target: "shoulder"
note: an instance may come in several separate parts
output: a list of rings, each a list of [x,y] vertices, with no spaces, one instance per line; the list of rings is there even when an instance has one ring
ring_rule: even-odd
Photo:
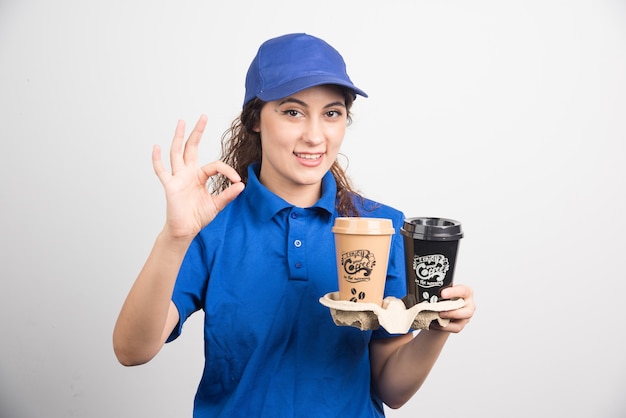
[[[401,226],[405,218],[404,213],[400,210],[388,205],[363,197],[355,196],[355,203],[362,217],[388,218],[392,220],[395,227]]]

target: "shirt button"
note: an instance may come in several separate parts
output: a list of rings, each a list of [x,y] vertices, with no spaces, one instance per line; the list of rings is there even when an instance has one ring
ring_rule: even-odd
[[[295,240],[294,243],[295,247],[300,248],[302,246],[302,242],[299,240]]]
[[[302,268],[302,263],[298,262],[296,264],[295,262],[295,267],[298,269]]]
[[[291,214],[291,218],[294,219],[298,218],[298,214],[296,212],[292,212]]]

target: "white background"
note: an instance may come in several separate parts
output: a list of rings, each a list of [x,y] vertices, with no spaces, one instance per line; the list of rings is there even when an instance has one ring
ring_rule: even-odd
[[[626,344],[624,336],[624,240],[626,233],[626,2],[614,0],[448,1],[423,0],[307,2],[279,1],[90,1],[0,0],[0,211],[0,319],[0,417],[191,417],[192,400],[202,368],[201,316],[193,316],[179,341],[165,347],[152,363],[131,369],[120,366],[112,353],[111,335],[116,315],[164,220],[164,198],[149,161],[153,143],[168,147],[177,119],[193,124],[201,113],[209,114],[210,124],[202,145],[201,158],[207,162],[217,158],[220,136],[240,110],[245,72],[260,43],[271,36],[304,31],[326,39],[344,54],[352,80],[371,95],[354,103],[354,122],[343,145],[354,184],[367,195],[403,210],[407,216],[444,216],[462,220],[466,235],[461,244],[455,280],[474,286],[479,310],[463,334],[453,335],[423,388],[405,407],[387,414],[392,417],[548,417],[626,417]]]

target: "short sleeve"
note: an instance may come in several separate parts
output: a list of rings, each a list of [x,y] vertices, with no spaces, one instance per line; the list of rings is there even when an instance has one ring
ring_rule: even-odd
[[[202,308],[206,292],[208,281],[208,271],[206,259],[206,254],[200,234],[190,244],[179,271],[172,296],[172,300],[178,311],[179,315],[179,322],[166,341],[171,342],[181,334],[184,322],[195,312]]]

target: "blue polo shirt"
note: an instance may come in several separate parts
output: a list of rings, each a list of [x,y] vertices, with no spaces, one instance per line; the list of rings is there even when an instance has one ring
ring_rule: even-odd
[[[330,171],[323,177],[321,198],[314,206],[307,208],[295,207],[271,192],[258,181],[259,164],[250,167],[247,185],[243,192],[200,232],[191,245],[181,267],[172,298],[182,318],[168,341],[180,336],[184,322],[194,311],[204,310],[205,367],[194,402],[194,417],[380,417],[384,415],[382,404],[371,391],[368,343],[371,339],[388,336],[384,330],[361,331],[356,328],[335,325],[328,309],[319,303],[320,296],[338,289],[332,226],[338,214],[335,208],[336,184]],[[393,237],[385,295],[401,297],[406,294],[403,245],[399,230],[405,216],[393,208],[368,201],[360,216],[391,218],[397,231]]]

